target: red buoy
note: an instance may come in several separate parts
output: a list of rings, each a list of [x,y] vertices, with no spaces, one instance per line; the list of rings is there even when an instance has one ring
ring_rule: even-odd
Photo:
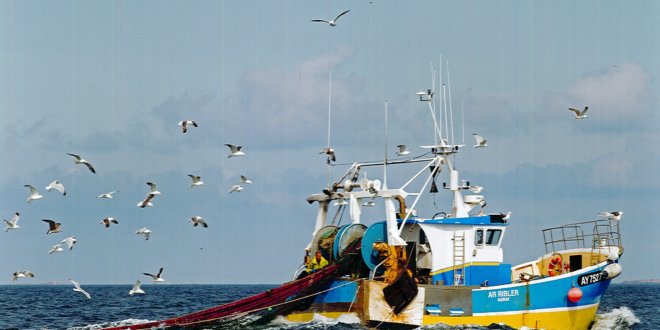
[[[568,292],[568,297],[569,301],[573,302],[573,303],[577,302],[581,299],[583,294],[581,290],[580,289],[576,287],[572,287]]]

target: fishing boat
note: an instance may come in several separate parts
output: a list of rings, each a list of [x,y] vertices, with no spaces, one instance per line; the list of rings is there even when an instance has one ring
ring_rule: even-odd
[[[510,212],[487,213],[482,188],[460,178],[455,160],[466,144],[455,143],[448,124],[453,121],[444,109],[437,110],[434,98],[434,88],[416,94],[428,106],[433,126],[434,143],[420,147],[425,152],[415,157],[388,159],[387,153],[382,161],[355,162],[336,180],[329,181],[321,191],[308,196],[307,202],[318,207],[311,241],[304,249],[305,256],[315,256],[317,250],[329,264],[319,269],[310,269],[304,263],[294,273],[290,282],[258,295],[176,318],[114,329],[162,327],[195,327],[229,324],[247,325],[267,321],[278,315],[292,322],[309,322],[319,315],[335,319],[347,316],[369,327],[386,328],[414,328],[426,325],[489,325],[500,324],[515,328],[552,329],[588,329],[594,321],[599,304],[611,281],[623,272],[619,262],[623,249],[619,227],[620,216],[603,217],[592,220],[575,222],[542,230],[543,250],[536,259],[515,265],[506,262],[502,246],[508,227],[514,223]],[[432,207],[421,207],[421,201],[428,195],[447,194],[446,203],[433,203]],[[410,172],[397,186],[386,173],[402,167],[398,174]],[[383,209],[375,219],[363,219],[364,208],[374,210],[377,205]],[[340,220],[347,212],[350,223],[340,225]],[[328,152],[328,166],[335,165]],[[381,179],[373,177],[374,173],[382,173]]]

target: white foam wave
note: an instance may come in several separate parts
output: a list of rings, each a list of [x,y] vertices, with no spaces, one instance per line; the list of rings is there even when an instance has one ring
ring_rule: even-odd
[[[274,320],[269,323],[269,326],[273,326],[281,329],[298,328],[302,326],[306,328],[313,328],[318,327],[323,328],[341,323],[346,324],[359,324],[360,320],[358,316],[353,313],[348,314],[343,314],[337,318],[331,318],[318,314],[314,314],[312,320],[308,322],[302,323],[290,321],[285,318],[281,316],[277,316]]]
[[[113,327],[126,326],[138,324],[150,322],[154,322],[152,320],[140,319],[125,319],[125,320],[109,322],[102,323],[96,324],[92,324],[80,327],[74,327],[66,329],[68,330],[93,330],[105,328],[109,327]]]
[[[632,329],[632,326],[636,324],[641,323],[640,319],[635,316],[632,310],[627,307],[623,306],[624,307],[616,308],[609,312],[604,314],[596,314],[596,321],[591,330],[625,330]]]

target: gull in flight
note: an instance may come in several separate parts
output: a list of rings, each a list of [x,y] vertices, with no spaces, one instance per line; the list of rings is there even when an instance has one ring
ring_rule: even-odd
[[[476,148],[483,147],[487,147],[487,140],[485,139],[480,135],[476,133],[473,133],[473,137],[474,136],[476,141],[476,145],[473,146]]]
[[[245,154],[242,150],[241,152],[242,146],[238,146],[230,144],[225,144],[226,146],[230,148],[230,153],[228,156],[228,158],[240,156],[244,156]]]
[[[252,184],[253,182],[253,180],[252,180],[247,177],[243,175],[240,175],[240,179],[239,184]]]
[[[101,195],[96,196],[96,198],[103,199],[112,199],[113,197],[112,195],[119,191],[110,191],[112,192],[105,193],[99,194]]]
[[[163,268],[161,267],[159,271],[156,275],[148,273],[143,273],[144,275],[149,276],[152,278],[153,282],[162,282],[166,281],[162,278],[161,277],[162,271],[163,273]]]
[[[55,245],[49,250],[48,254],[51,254],[63,251],[63,249],[60,244],[62,243],[59,243]]]
[[[34,186],[27,184],[23,186],[26,187],[30,190],[30,194],[27,199],[27,202],[30,203],[34,200],[38,200],[44,197],[37,191],[37,190]]]
[[[181,126],[182,132],[182,133],[186,133],[189,125],[191,125],[194,127],[198,127],[197,123],[195,121],[191,120],[190,120],[179,121],[178,125]]]
[[[83,289],[81,288],[79,283],[71,279],[68,280],[76,287],[73,290],[73,291],[82,293],[87,299],[91,299],[91,298],[90,294]]]
[[[70,251],[72,250],[74,245],[77,243],[75,236],[70,236],[61,241],[61,243],[66,243],[67,246]]]
[[[97,173],[91,163],[84,159],[80,156],[76,154],[68,153],[66,154],[72,156],[75,158],[74,163],[77,164],[82,164],[86,165],[89,170],[93,173]]]
[[[15,281],[19,278],[30,278],[35,277],[34,273],[30,272],[32,271],[22,270],[24,271],[18,271],[13,273],[13,275],[12,280]]]
[[[161,193],[161,192],[157,190],[157,185],[155,183],[151,182],[147,182],[146,184],[150,186],[150,194],[156,195],[160,195]]]
[[[336,26],[337,22],[336,21],[342,16],[350,11],[351,10],[347,10],[341,13],[336,17],[332,20],[317,19],[313,19],[310,21],[315,22],[323,22],[327,23],[331,26],[333,27]]]
[[[598,215],[608,220],[617,220],[615,221],[621,220],[621,215],[622,217],[623,213],[622,211],[612,211],[610,212],[599,212]]]
[[[187,175],[192,179],[191,188],[196,186],[200,186],[204,184],[204,183],[201,178],[201,176],[190,174]]]
[[[142,235],[145,237],[145,240],[148,240],[150,236],[151,232],[152,231],[145,227],[138,229],[135,234]]]
[[[145,199],[137,204],[138,207],[142,208],[149,207],[153,207],[153,205],[151,202],[151,201],[155,196],[155,194],[151,193],[145,198]]]
[[[19,212],[15,212],[14,216],[9,220],[3,219],[6,224],[5,232],[7,232],[11,229],[16,229],[20,228],[17,224],[20,215]]]
[[[199,225],[203,226],[205,228],[209,227],[208,226],[208,225],[201,216],[194,216],[188,221],[192,222],[194,227],[198,226]]]
[[[109,228],[111,224],[118,224],[118,221],[115,219],[111,217],[109,217],[100,221],[99,224],[104,224],[105,228]]]
[[[573,108],[568,108],[569,110],[574,112],[575,114],[575,119],[583,119],[587,118],[586,112],[588,111],[588,106],[584,106],[586,107],[581,111],[577,109]]]
[[[335,152],[333,148],[328,147],[323,149],[318,153],[321,154],[326,154],[328,157],[328,163],[330,163],[330,161],[336,161]]]
[[[474,185],[470,185],[469,187],[468,185],[468,190],[469,190],[474,193],[478,194],[479,193],[483,190],[483,188],[482,186]]]
[[[129,289],[129,296],[132,296],[136,294],[145,294],[145,292],[140,288],[141,284],[141,281],[139,280],[138,279],[130,291]]]
[[[47,219],[43,219],[41,220],[49,224],[49,228],[46,234],[57,233],[61,232],[61,223],[58,223],[52,220]]]
[[[56,180],[52,182],[47,186],[45,188],[46,191],[50,191],[50,190],[54,189],[58,191],[64,196],[68,195],[67,194],[64,187],[62,183],[61,183],[57,180]]]
[[[402,145],[398,145],[397,148],[400,149],[396,152],[396,156],[404,156],[410,154],[410,151],[408,150],[406,145],[400,144]]]
[[[239,192],[243,190],[244,188],[243,186],[239,184],[235,184],[234,186],[233,184],[229,191],[230,194],[234,192]]]

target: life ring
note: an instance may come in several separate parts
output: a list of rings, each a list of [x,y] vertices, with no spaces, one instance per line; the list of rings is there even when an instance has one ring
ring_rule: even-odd
[[[549,276],[554,276],[561,275],[563,271],[563,265],[561,255],[557,254],[553,254],[548,265],[548,272]]]

